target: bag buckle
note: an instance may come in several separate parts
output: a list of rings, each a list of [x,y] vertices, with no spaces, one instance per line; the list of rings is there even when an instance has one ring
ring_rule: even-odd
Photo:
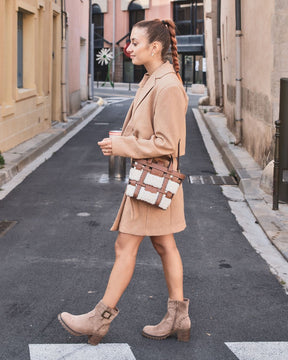
[[[109,318],[113,315],[107,310],[106,310],[100,315],[105,319],[111,319]]]

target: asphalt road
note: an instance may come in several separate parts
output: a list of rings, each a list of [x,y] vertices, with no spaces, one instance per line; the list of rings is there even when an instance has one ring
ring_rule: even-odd
[[[126,183],[118,181],[107,182],[108,159],[103,157],[97,146],[97,141],[108,135],[108,130],[120,128],[131,100],[112,103],[111,104],[49,159],[0,202],[0,220],[14,220],[18,223],[0,239],[0,301],[1,335],[0,360],[30,360],[28,344],[73,344],[85,343],[85,337],[76,338],[71,336],[59,326],[56,315],[63,310],[78,314],[89,311],[101,299],[114,259],[113,245],[116,234],[109,231],[122,197]],[[157,323],[165,313],[167,294],[160,260],[146,237],[141,245],[134,276],[119,304],[120,314],[112,324],[111,329],[102,343],[128,343],[137,360],[180,360],[185,359],[208,360],[232,360],[237,358],[224,343],[229,342],[288,341],[287,321],[288,315],[287,296],[275,276],[270,273],[268,266],[249,244],[243,234],[219,186],[213,185],[190,185],[187,180],[184,185],[187,229],[176,236],[184,265],[184,278],[185,296],[191,299],[190,311],[192,322],[191,342],[179,344],[174,337],[160,342],[142,338],[141,333],[143,325]],[[190,107],[187,116],[187,153],[181,162],[182,172],[193,175],[214,174],[214,169],[206,150]]]

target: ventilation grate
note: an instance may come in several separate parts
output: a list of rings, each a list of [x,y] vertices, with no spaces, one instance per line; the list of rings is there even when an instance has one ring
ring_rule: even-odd
[[[208,175],[207,175],[189,175],[188,178],[188,182],[189,180],[190,184],[197,185],[237,185],[237,182],[235,178],[231,176]]]

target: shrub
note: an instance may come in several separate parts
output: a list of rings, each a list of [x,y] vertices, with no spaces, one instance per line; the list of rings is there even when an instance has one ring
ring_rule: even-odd
[[[0,153],[0,168],[3,168],[5,164],[5,160],[1,153],[1,150]]]

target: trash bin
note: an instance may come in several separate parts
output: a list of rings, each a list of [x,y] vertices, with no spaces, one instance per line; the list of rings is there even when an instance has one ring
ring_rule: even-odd
[[[126,176],[126,158],[121,156],[117,156],[111,155],[109,158],[109,178],[112,179],[124,180]],[[121,130],[113,130],[109,131],[109,137],[120,136],[121,136]]]

